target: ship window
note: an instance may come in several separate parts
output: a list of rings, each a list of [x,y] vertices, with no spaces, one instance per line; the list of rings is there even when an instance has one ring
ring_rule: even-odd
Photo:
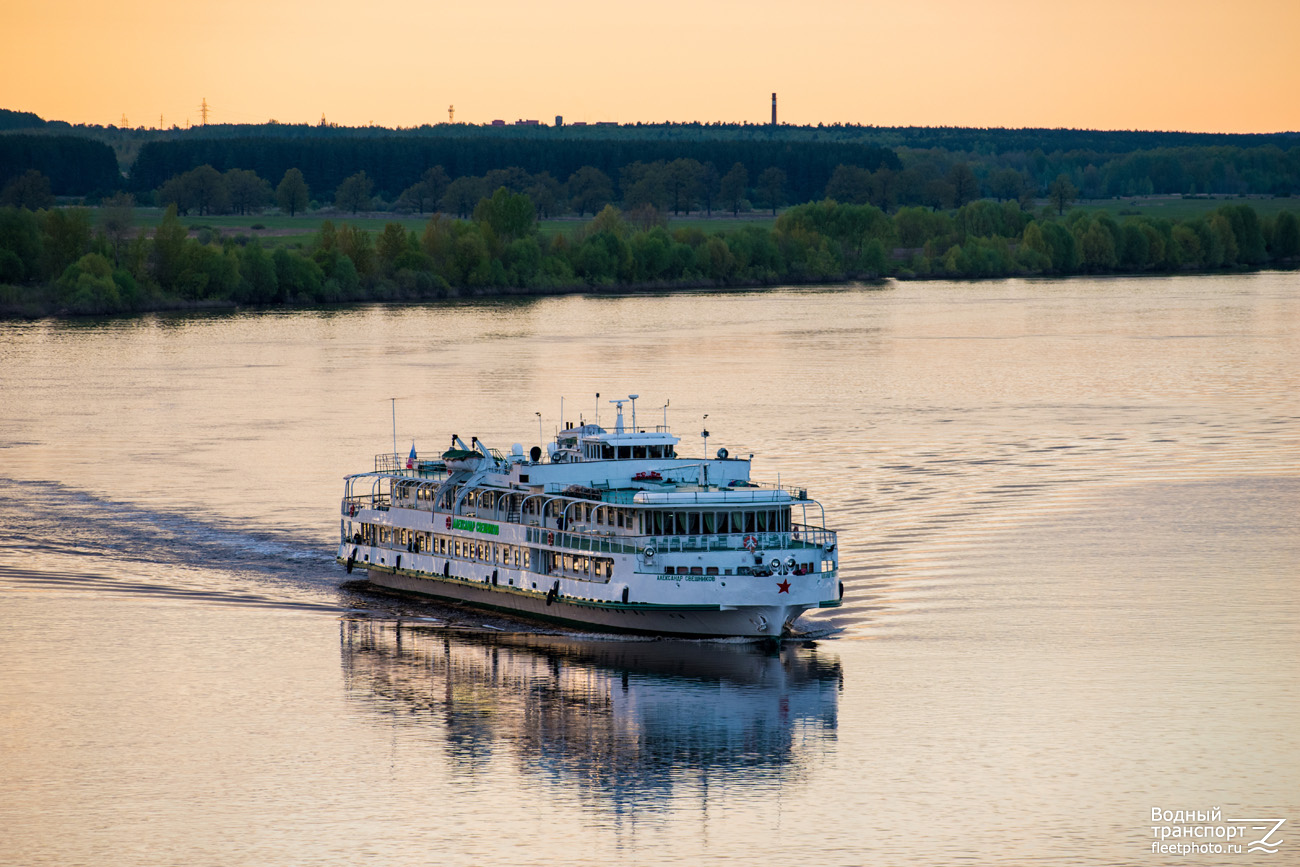
[[[523,567],[526,569],[531,568],[531,550],[523,550]]]
[[[631,456],[631,446],[619,446],[617,449],[617,456],[619,460],[629,459]]]
[[[704,531],[706,533],[712,534],[717,532],[717,513],[707,512],[702,514]]]
[[[633,446],[633,459],[644,459],[647,457],[646,446]]]
[[[454,542],[454,550],[455,556],[459,558],[461,555],[461,542],[459,539]]]
[[[664,569],[665,574],[675,574],[675,567],[671,566],[666,566]]]
[[[706,568],[705,574],[710,575],[719,575],[719,569],[715,566],[711,566]]]
[[[695,575],[703,575],[703,569],[699,566],[695,566],[690,568],[690,574]]]
[[[697,512],[689,512],[689,533],[693,535],[697,535],[701,533],[701,513]]]

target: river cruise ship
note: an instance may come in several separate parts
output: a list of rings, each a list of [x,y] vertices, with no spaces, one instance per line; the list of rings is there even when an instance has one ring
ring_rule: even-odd
[[[841,605],[836,532],[826,527],[824,509],[803,490],[751,482],[751,456],[741,459],[720,448],[714,457],[692,458],[678,455],[679,439],[664,426],[636,428],[634,402],[631,426],[624,426],[623,401],[615,401],[618,415],[612,431],[593,424],[566,425],[545,450],[514,445],[509,454],[452,436],[450,447],[435,461],[397,454],[378,454],[373,471],[347,476],[341,506],[341,536],[337,556],[348,572],[363,569],[372,585],[580,627],[675,636],[787,637],[803,611]]]

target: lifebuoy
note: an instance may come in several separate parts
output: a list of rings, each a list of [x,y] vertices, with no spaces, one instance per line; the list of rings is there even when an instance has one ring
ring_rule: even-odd
[[[548,538],[547,545],[554,545],[554,532],[548,532]]]
[[[445,523],[446,529],[451,529],[452,525],[452,519],[450,516],[446,516]]]
[[[752,553],[756,549],[758,542],[757,538],[753,535],[748,535],[743,538],[743,544],[746,549]]]
[[[349,517],[355,517],[357,509],[355,504],[351,504],[349,510]]]

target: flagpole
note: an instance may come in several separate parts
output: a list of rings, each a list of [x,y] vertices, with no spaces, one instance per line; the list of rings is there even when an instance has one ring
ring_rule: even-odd
[[[392,418],[393,440],[393,453],[395,457],[399,453],[396,444],[396,433],[395,410],[395,403],[396,397],[390,398],[392,406]]]

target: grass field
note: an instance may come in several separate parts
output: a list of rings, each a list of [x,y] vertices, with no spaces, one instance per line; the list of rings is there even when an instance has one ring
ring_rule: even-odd
[[[308,242],[319,230],[324,221],[353,224],[378,233],[389,223],[395,222],[410,230],[421,233],[431,215],[357,214],[312,212],[292,217],[276,213],[249,215],[182,216],[179,220],[194,234],[206,227],[225,236],[243,235],[260,238],[265,246],[291,246]],[[669,219],[669,228],[697,228],[709,233],[752,225],[771,229],[775,219],[768,213],[734,217],[716,215],[710,218],[700,215]],[[546,237],[573,233],[592,219],[568,217],[539,221],[539,231]],[[162,208],[142,207],[135,210],[136,225],[149,230],[155,229],[165,213]]]
[[[181,221],[195,234],[202,228],[214,230],[224,236],[243,235],[259,238],[270,247],[304,245],[310,241],[325,220],[357,225],[378,233],[387,223],[394,222],[418,233],[424,229],[430,215],[352,214],[318,211],[293,217],[272,213],[243,216],[230,215],[181,217]],[[1285,209],[1300,213],[1300,198],[1220,196],[1216,197],[1146,196],[1100,200],[1078,200],[1072,207],[1092,211],[1108,211],[1118,220],[1133,214],[1184,220],[1212,211],[1226,204],[1248,204],[1262,217],[1270,217]],[[776,220],[768,213],[751,213],[733,217],[729,215],[669,217],[669,229],[696,228],[708,233],[752,226],[770,229]],[[546,237],[573,233],[591,219],[567,217],[540,221],[538,230]],[[152,230],[162,218],[163,210],[157,208],[136,208],[136,225]],[[1036,206],[1045,207],[1048,203],[1043,199]]]
[[[1108,210],[1118,221],[1129,215],[1138,215],[1183,220],[1190,219],[1229,204],[1246,204],[1251,206],[1261,218],[1274,216],[1284,210],[1300,213],[1300,199],[1287,197],[1255,196],[1228,196],[1185,198],[1181,196],[1146,196],[1115,199],[1093,200],[1081,200],[1074,203],[1074,207],[1092,211]]]

